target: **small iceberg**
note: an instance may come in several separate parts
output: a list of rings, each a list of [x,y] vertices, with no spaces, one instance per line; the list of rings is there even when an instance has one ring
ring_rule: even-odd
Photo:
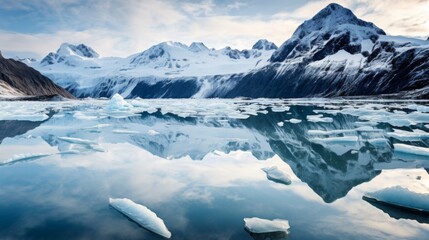
[[[278,219],[270,220],[254,217],[252,218],[244,218],[245,226],[245,230],[255,239],[285,239],[289,233],[289,227],[290,229],[289,222],[286,220]]]
[[[120,111],[125,110],[129,110],[134,107],[133,106],[124,100],[124,99],[120,94],[116,93],[110,100],[109,102],[108,109],[112,111]]]
[[[266,174],[268,179],[272,181],[277,183],[281,183],[286,185],[290,185],[291,183],[291,178],[288,173],[280,169],[276,166],[274,166],[270,167],[262,168],[262,169]]]
[[[150,231],[166,238],[171,238],[171,233],[165,225],[163,220],[156,215],[156,214],[146,207],[142,205],[134,203],[132,200],[124,198],[120,199],[115,199],[109,198],[109,204],[114,208],[144,228]]]
[[[302,121],[302,120],[291,118],[293,119],[285,120],[285,122],[289,122],[295,124],[303,122]]]
[[[425,193],[419,193],[411,191],[409,189],[399,186],[387,188],[372,193],[368,193],[362,198],[367,201],[372,201],[384,203],[389,205],[408,210],[426,213],[429,213],[429,193],[423,194]]]

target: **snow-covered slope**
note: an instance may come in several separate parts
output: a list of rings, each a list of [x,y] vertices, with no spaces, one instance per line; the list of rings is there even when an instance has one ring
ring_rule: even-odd
[[[78,97],[109,97],[118,92],[125,96],[133,97],[138,96],[145,97],[135,91],[131,96],[131,93],[138,84],[153,85],[162,82],[175,82],[192,81],[198,90],[191,92],[190,96],[194,95],[204,97],[207,89],[214,87],[210,81],[220,75],[228,76],[234,74],[247,72],[257,67],[261,67],[268,64],[268,59],[277,47],[272,43],[266,40],[259,40],[252,49],[242,51],[228,47],[218,50],[210,49],[200,42],[194,42],[189,46],[176,42],[165,42],[152,46],[147,50],[130,56],[126,58],[101,58],[94,50],[82,44],[78,45],[62,44],[56,53],[50,53],[40,62],[29,64],[38,69],[57,83],[69,90]]]

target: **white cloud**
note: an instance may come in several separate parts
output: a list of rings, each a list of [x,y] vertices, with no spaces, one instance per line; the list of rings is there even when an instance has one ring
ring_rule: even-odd
[[[189,44],[193,41],[203,41],[210,47],[220,48],[229,45],[236,48],[250,48],[254,42],[261,38],[265,38],[274,42],[279,45],[289,38],[299,24],[304,20],[310,18],[331,2],[323,0],[307,2],[294,11],[290,11],[279,9],[279,13],[272,15],[263,15],[264,3],[261,3],[261,13],[236,16],[231,15],[234,9],[245,9],[246,5],[241,2],[237,2],[222,6],[217,5],[215,1],[210,0],[197,3],[174,0],[131,0],[124,2],[120,0],[90,1],[86,4],[79,4],[80,0],[64,0],[58,1],[44,0],[24,1],[20,0],[14,1],[2,0],[12,3],[9,8],[32,8],[45,14],[50,14],[59,20],[55,23],[50,22],[48,29],[57,28],[46,33],[24,34],[9,32],[2,32],[0,36],[0,45],[4,51],[33,51],[42,56],[57,49],[62,42],[78,43],[82,42],[89,45],[104,56],[125,56],[142,51],[154,44],[170,40],[183,42]],[[373,22],[391,35],[425,36],[429,33],[429,1],[421,0],[410,0],[406,2],[390,0],[382,1],[360,0],[339,0],[338,3],[350,8],[362,19]],[[34,7],[39,7],[45,3],[44,11]]]

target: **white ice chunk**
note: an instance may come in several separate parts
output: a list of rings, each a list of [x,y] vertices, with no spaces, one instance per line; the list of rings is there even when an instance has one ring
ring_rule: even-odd
[[[163,220],[156,215],[156,214],[146,207],[142,205],[134,203],[132,200],[124,198],[120,199],[115,199],[109,198],[109,202],[111,206],[131,219],[146,229],[166,238],[171,238],[171,232],[167,228]]]
[[[112,133],[121,134],[137,134],[140,132],[131,130],[120,129],[116,129],[112,131],[114,132]]]
[[[405,144],[401,144],[397,143],[399,144],[394,144],[394,148],[396,152],[404,153],[407,154],[411,154],[416,155],[425,156],[429,157],[429,148],[427,148],[415,146]]]
[[[303,122],[301,120],[292,118],[292,119],[284,121],[287,122],[294,123],[295,124]]]
[[[284,122],[279,122],[277,124],[279,127],[283,127],[284,126]]]
[[[274,166],[270,167],[262,168],[262,169],[266,174],[268,179],[275,182],[282,183],[287,185],[291,184],[291,178],[288,173],[280,169],[276,166]]]
[[[147,131],[148,134],[152,136],[160,134],[160,133],[154,130],[151,129]]]
[[[394,132],[390,132],[386,134],[389,136],[395,138],[402,141],[416,141],[421,140],[424,138],[429,138],[429,133],[423,131],[418,129],[415,130],[410,132],[411,131],[406,131],[395,129]]]
[[[429,212],[429,193],[423,194],[425,193],[419,193],[411,191],[409,189],[399,186],[387,188],[371,193],[367,193],[364,197],[368,200],[373,200],[409,209],[413,210]]]
[[[109,107],[108,105],[109,110],[116,111],[129,110],[133,108],[133,106],[124,100],[122,96],[118,94],[116,94],[110,99],[109,103]]]
[[[8,159],[1,162],[0,165],[9,164],[16,162],[23,161],[27,161],[36,159],[49,156],[53,154],[45,153],[28,153],[26,154],[17,154]]]
[[[329,117],[322,117],[324,116],[320,114],[318,115],[309,115],[307,116],[307,120],[311,122],[322,122],[329,123],[333,122],[333,119]]]
[[[245,225],[245,229],[250,232],[253,233],[261,233],[280,232],[284,232],[287,234],[290,227],[288,221],[286,220],[278,219],[270,220],[253,217],[251,218],[244,218]]]

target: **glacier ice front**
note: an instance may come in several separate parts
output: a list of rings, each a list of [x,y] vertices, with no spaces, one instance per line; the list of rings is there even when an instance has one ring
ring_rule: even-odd
[[[393,187],[387,188],[374,192],[365,194],[363,199],[369,201],[375,201],[383,203],[405,209],[416,211],[429,213],[429,193],[422,193],[414,192],[408,189],[400,186]]]
[[[109,198],[109,204],[114,208],[137,223],[144,228],[148,230],[166,238],[171,238],[171,232],[167,228],[163,220],[160,218],[152,211],[143,205],[137,204],[131,200],[126,198],[118,199]]]
[[[257,218],[258,217],[253,217],[251,218],[244,218],[245,226],[245,228],[248,232],[256,234],[270,233],[274,233],[279,232],[284,233],[286,236],[289,232],[289,227],[290,229],[289,222],[286,220],[280,219],[276,219],[272,220]]]
[[[270,167],[262,168],[262,169],[266,174],[268,179],[275,182],[284,184],[288,185],[291,184],[291,178],[288,173],[283,170],[279,169],[277,166],[274,166]]]

